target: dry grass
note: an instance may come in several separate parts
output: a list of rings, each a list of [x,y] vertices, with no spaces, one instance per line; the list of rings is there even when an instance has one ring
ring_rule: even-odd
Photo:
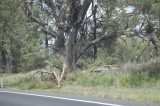
[[[160,103],[160,72],[160,58],[155,59],[151,60],[150,61],[138,64],[133,64],[129,63],[124,65],[122,69],[125,69],[121,71],[110,71],[106,73],[97,73],[99,74],[88,72],[90,71],[81,72],[77,72],[69,74],[68,78],[64,81],[63,82],[63,87],[59,89],[55,87],[57,86],[50,80],[43,80],[40,76],[36,76],[36,81],[35,79],[31,79],[31,77],[33,73],[29,73],[13,74],[15,75],[10,74],[0,75],[0,76],[4,81],[5,87],[11,88],[26,89],[39,89],[54,92],[59,92],[75,94],[80,95],[89,95],[107,98],[123,99],[128,100],[142,101],[149,102],[155,102]]]
[[[148,87],[134,87],[136,88],[128,87],[123,87],[107,86],[97,86],[87,87],[75,85],[71,85],[69,86],[65,86],[60,89],[50,89],[46,91],[50,91],[55,92],[67,93],[79,95],[84,95],[95,96],[104,98],[119,99],[126,100],[130,100],[144,102],[149,102],[160,103],[160,90],[159,92],[160,86]]]
[[[121,66],[121,70],[125,72],[128,71],[134,71],[132,70],[137,71],[145,71],[146,68],[150,67],[151,67],[151,68],[149,68],[149,71],[151,71],[155,69],[150,69],[153,68],[159,68],[157,69],[158,71],[160,68],[160,57],[159,57],[155,59],[151,59],[150,61],[144,62],[138,64],[129,62],[122,65]],[[153,67],[154,66],[156,65],[156,67]]]

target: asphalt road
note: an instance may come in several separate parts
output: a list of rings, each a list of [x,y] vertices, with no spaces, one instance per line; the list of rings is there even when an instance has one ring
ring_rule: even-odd
[[[114,100],[110,99],[103,99],[94,97],[78,96],[65,94],[49,93],[45,93],[33,91],[18,91],[4,90],[0,90],[0,106],[160,106],[160,105],[156,104],[142,103],[137,103],[129,101]]]

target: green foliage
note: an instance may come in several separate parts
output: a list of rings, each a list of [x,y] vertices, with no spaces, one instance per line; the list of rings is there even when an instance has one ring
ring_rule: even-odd
[[[7,60],[7,64],[4,66],[6,67],[4,71],[7,72],[17,73],[20,72],[29,71],[36,68],[41,68],[45,66],[44,61],[44,52],[40,49],[42,49],[42,45],[41,44],[42,40],[41,35],[38,31],[39,26],[37,26],[37,24],[32,23],[28,23],[28,20],[26,20],[24,7],[22,7],[22,2],[18,0],[6,0],[0,2],[0,21],[1,19],[0,28],[0,47],[4,48],[5,52],[6,50],[5,56]],[[0,54],[0,67],[1,65],[2,58]],[[0,51],[1,53],[1,49]]]
[[[140,86],[142,84],[142,80],[143,80],[143,75],[139,74],[139,73],[134,73],[134,72],[129,73],[125,75],[120,78],[120,83],[122,86]],[[146,76],[144,75],[144,76]]]
[[[97,0],[97,1],[101,7],[106,7],[107,10],[112,11],[114,8],[115,10],[116,3],[117,5],[117,0]]]
[[[154,4],[154,0],[143,0],[141,9],[144,14],[150,12],[150,11],[152,7],[153,2]]]
[[[98,57],[97,58],[93,64],[95,66],[103,66],[107,64],[111,65],[119,63],[118,62],[118,58],[117,57],[113,57],[112,54],[114,53],[113,51],[111,55],[110,56],[106,50],[104,50],[100,49],[98,53]]]
[[[160,79],[156,77],[158,75],[155,75],[155,77],[151,76],[151,75],[155,74],[151,72],[129,72],[128,74],[124,74],[120,79],[119,81],[120,85],[130,87],[141,86],[147,84],[148,86],[156,84],[158,82],[159,82]]]
[[[121,37],[123,38],[118,39],[117,43],[116,41],[116,46],[115,51],[113,56],[117,57],[118,58],[120,62],[135,61],[136,61],[137,57],[143,53],[142,51],[147,47],[147,42],[146,42],[139,38]]]
[[[81,65],[81,69],[89,69],[95,67],[103,66],[107,64],[111,65],[128,62],[135,62],[137,63],[147,61],[151,59],[153,57],[157,57],[155,56],[150,54],[151,52],[149,50],[148,46],[148,42],[147,42],[140,38],[136,37],[131,37],[123,36],[120,38],[118,38],[112,51],[112,53],[108,53],[108,47],[103,47],[98,49],[97,56],[97,58],[94,62],[92,58],[86,57],[85,60],[82,59],[78,61],[78,64]]]
[[[36,53],[31,53],[29,54],[24,56],[23,58],[23,62],[21,64],[21,72],[24,71],[31,71],[31,70],[43,68],[45,65],[44,60],[46,59],[42,57],[37,55]]]
[[[56,53],[53,52],[48,60],[55,66],[59,67],[60,68],[64,67],[63,66],[63,64],[60,58],[60,55]]]
[[[156,3],[152,5],[152,9],[153,13],[158,17],[156,18],[160,18],[160,3]]]
[[[154,31],[154,27],[152,23],[148,23],[148,25],[146,27],[146,33],[148,34],[152,34]]]

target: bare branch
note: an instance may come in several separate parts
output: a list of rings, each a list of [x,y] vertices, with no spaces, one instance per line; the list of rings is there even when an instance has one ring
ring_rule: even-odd
[[[28,14],[27,14],[29,19],[38,24],[41,26],[42,26],[42,27],[41,31],[45,33],[50,35],[55,38],[56,36],[56,32],[53,32],[46,30],[46,26],[47,26],[49,25],[45,22],[39,20],[34,14],[29,7],[29,4],[24,0],[24,1]]]
[[[42,70],[44,71],[36,71],[32,76],[32,80],[36,74],[40,73],[43,74],[41,73],[53,74],[53,73],[48,71]]]

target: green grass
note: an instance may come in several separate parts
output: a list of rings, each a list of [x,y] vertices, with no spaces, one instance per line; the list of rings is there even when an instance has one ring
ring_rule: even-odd
[[[133,75],[130,73],[114,72],[102,73],[98,74],[86,72],[86,73],[77,72],[73,74],[70,74],[68,78],[62,83],[62,88],[57,88],[55,84],[52,81],[48,80],[46,81],[42,80],[40,76],[36,76],[36,79],[31,79],[31,75],[29,74],[6,75],[3,76],[5,87],[10,88],[15,88],[27,90],[36,89],[55,92],[68,93],[80,95],[85,95],[96,96],[106,98],[110,98],[128,100],[142,101],[149,102],[153,102],[160,103],[160,80],[154,79],[150,79],[150,81],[147,80],[142,78],[139,82],[139,78],[144,77],[146,77],[146,73],[140,77],[140,76],[135,77],[136,75],[131,76]],[[134,80],[134,79],[138,79],[138,80]]]
[[[3,80],[4,86],[4,87],[9,88],[13,88],[28,89],[49,89],[53,88],[54,83],[53,82],[49,80],[47,81],[43,81],[41,77],[39,75],[33,78],[32,79],[32,74],[27,74],[29,73],[23,74],[25,73],[22,73],[18,74],[12,74],[14,75],[8,74],[10,75],[4,74],[6,75],[1,76]]]
[[[77,85],[87,86],[91,86],[106,85],[112,85],[114,81],[114,76],[110,73],[105,74],[103,73],[95,74],[97,73],[87,73],[83,74],[79,74],[79,75],[76,80]]]
[[[89,95],[101,97],[106,98],[113,98],[118,99],[133,100],[138,101],[153,102],[160,103],[160,59],[158,58],[145,63],[135,64],[125,64],[120,70],[114,71],[110,71],[103,73],[96,73],[88,71],[79,71],[71,73],[68,76],[62,83],[62,88],[57,88],[55,83],[48,78],[47,80],[41,79],[40,75],[36,75],[34,80],[32,77],[33,73],[10,74],[8,75],[9,74],[0,75],[4,82],[4,86],[8,88],[16,88],[29,90],[32,89],[37,89],[49,91],[68,93],[80,95]]]

